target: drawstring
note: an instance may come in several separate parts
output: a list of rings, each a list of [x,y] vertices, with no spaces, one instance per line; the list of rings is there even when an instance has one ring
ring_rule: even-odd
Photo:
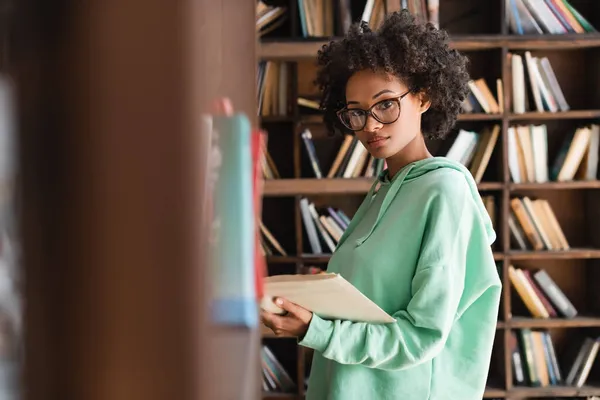
[[[403,183],[407,176],[414,166],[414,164],[407,168],[393,181],[389,190],[386,194],[378,213],[377,219],[376,220],[367,234],[360,238],[356,242],[356,246],[362,245],[370,236],[387,210]],[[372,196],[373,185],[370,195]]]
[[[359,208],[356,212],[349,225],[345,230],[338,243],[336,247],[340,247],[341,245],[350,234],[355,227],[357,223],[361,220],[363,216],[369,208],[373,200],[374,192],[376,188],[380,183],[380,177],[374,181],[365,199]]]

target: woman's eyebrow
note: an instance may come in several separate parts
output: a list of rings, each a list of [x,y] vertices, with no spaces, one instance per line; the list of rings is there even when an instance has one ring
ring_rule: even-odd
[[[375,99],[384,94],[389,93],[395,94],[397,93],[393,91],[388,89],[385,89],[381,91],[372,96],[372,99]],[[347,103],[348,105],[353,104],[360,104],[359,102],[355,101],[347,101]]]
[[[384,89],[373,96],[372,99],[375,99],[380,96],[387,93],[391,93],[395,94],[395,92],[391,90],[387,89]]]

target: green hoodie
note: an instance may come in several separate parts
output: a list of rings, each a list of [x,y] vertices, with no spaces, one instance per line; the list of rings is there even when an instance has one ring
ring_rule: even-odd
[[[299,344],[315,349],[306,400],[380,400],[391,399],[414,400],[481,400],[484,392],[496,329],[501,290],[501,284],[491,248],[496,236],[476,185],[469,171],[461,164],[444,157],[434,157],[414,162],[406,166],[389,181],[386,170],[379,176],[342,237],[328,265],[328,272],[339,273],[363,293],[396,319],[396,323],[386,324],[359,323],[340,320],[328,321],[314,314],[307,332]]]

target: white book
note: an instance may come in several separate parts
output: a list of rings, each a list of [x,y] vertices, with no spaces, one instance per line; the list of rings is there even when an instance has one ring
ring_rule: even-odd
[[[542,87],[543,83],[540,84],[541,78],[537,69],[537,64],[532,56],[530,51],[527,51],[524,53],[525,57],[525,61],[529,75],[530,79],[531,90],[533,95],[535,105],[538,112],[545,112],[542,102]]]
[[[332,253],[336,250],[336,246],[332,239],[326,230],[322,225],[319,219],[319,215],[313,202],[308,204],[308,209],[318,231]]]
[[[372,14],[375,3],[375,0],[367,0],[367,2],[363,11],[362,17],[361,19],[362,21],[369,22],[371,18],[371,14]]]
[[[588,148],[591,137],[591,127],[582,127],[577,129],[574,136],[568,151],[564,162],[557,177],[557,181],[569,181],[573,180]]]
[[[356,167],[358,162],[362,156],[363,153],[367,151],[363,144],[361,142],[357,142],[352,153],[345,170],[343,174],[343,178],[351,178]]]
[[[588,157],[587,161],[585,179],[590,180],[597,180],[598,170],[599,153],[600,143],[600,126],[597,124],[593,124],[591,127],[591,132],[590,143],[588,149]]]
[[[539,183],[543,183],[549,181],[548,164],[547,134],[546,125],[531,125],[530,129],[533,152],[534,163],[535,181]]]
[[[518,158],[518,153],[516,133],[515,126],[510,126],[507,131],[508,154],[508,164],[511,177],[514,183],[521,183],[521,173]]]
[[[314,223],[311,217],[309,209],[309,204],[307,198],[302,198],[299,203],[300,207],[301,215],[313,254],[322,254],[322,248],[319,241],[317,233],[317,228]]]
[[[513,54],[511,66],[512,74],[513,105],[513,113],[520,114],[525,112],[525,82],[523,61],[521,55],[517,54]]]
[[[381,323],[392,323],[396,320],[388,314],[340,275],[335,273],[325,273],[321,274],[306,274],[278,275],[266,277],[264,281],[264,289],[265,295],[261,302],[261,306],[264,310],[280,314],[283,310],[273,303],[273,297],[282,297],[308,310],[325,319],[337,319],[358,322]]]
[[[447,158],[464,163],[468,159],[471,147],[473,146],[473,142],[477,140],[475,132],[460,129],[458,134],[455,140],[448,151],[446,155]]]

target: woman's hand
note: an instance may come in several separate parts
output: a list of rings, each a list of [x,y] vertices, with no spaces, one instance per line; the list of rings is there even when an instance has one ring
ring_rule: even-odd
[[[275,299],[275,304],[287,312],[283,315],[279,315],[262,310],[261,311],[261,319],[264,325],[268,327],[278,336],[291,336],[300,338],[303,337],[308,329],[309,324],[312,318],[312,312],[309,311],[293,303],[281,298]]]

